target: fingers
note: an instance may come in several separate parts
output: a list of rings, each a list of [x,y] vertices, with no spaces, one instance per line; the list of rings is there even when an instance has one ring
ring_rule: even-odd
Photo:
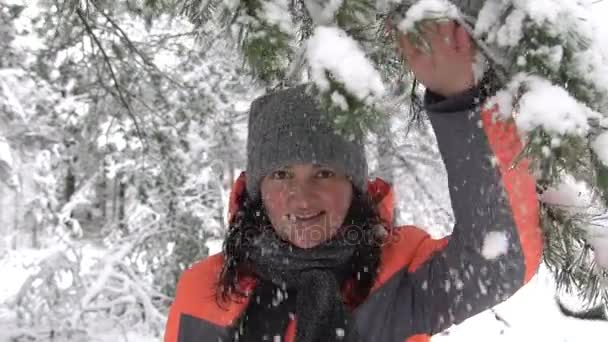
[[[423,21],[420,26],[421,28],[422,34],[427,41],[433,45],[435,41],[439,36],[439,30],[438,25],[437,23],[433,21],[427,20],[428,21]]]
[[[456,25],[454,21],[450,20],[451,21],[442,22],[437,25],[438,27],[438,31],[446,47],[452,47],[455,45],[455,41]]]
[[[434,55],[436,54],[448,56],[452,55],[473,56],[475,51],[475,47],[471,37],[465,28],[450,20],[451,21],[438,22],[427,22],[422,25],[424,38],[429,42]]]
[[[445,21],[443,22],[428,22],[423,25],[423,32],[425,37],[429,42],[431,46],[432,50],[439,52],[448,52],[455,49],[455,23],[452,21]]]
[[[417,48],[414,45],[410,40],[408,36],[403,34],[399,34],[399,44],[403,52],[403,53],[408,60],[413,60],[417,58],[422,52]]]
[[[468,32],[462,26],[458,25],[455,30],[455,41],[456,49],[460,51],[469,53],[473,56],[473,45],[472,40]]]

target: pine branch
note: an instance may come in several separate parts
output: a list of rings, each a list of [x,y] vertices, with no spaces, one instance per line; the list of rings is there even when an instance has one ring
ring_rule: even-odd
[[[120,84],[114,71],[114,69],[109,57],[106,52],[98,38],[94,33],[92,29],[80,8],[76,8],[76,12],[79,18],[85,27],[86,31],[93,40],[102,53],[105,63],[108,67],[112,79],[113,79],[115,87],[118,93],[119,99],[123,105],[127,110],[128,114],[131,118],[133,122],[138,136],[141,142],[145,145],[145,140],[142,132],[139,127],[137,119],[124,95],[119,85]]]
[[[295,85],[299,79],[304,68],[305,64],[305,57],[304,57],[306,50],[306,45],[301,45],[295,55],[295,57],[290,63],[285,79],[285,85]]]
[[[375,22],[376,10],[374,1],[366,0],[345,0],[335,16],[335,23],[357,41],[363,41],[367,32],[372,29]]]
[[[608,313],[603,305],[595,306],[585,310],[577,311],[567,308],[556,296],[555,300],[560,310],[563,315],[569,317],[584,320],[593,320],[608,321]]]
[[[134,53],[140,57],[145,64],[155,70],[161,76],[179,87],[184,88],[182,84],[175,80],[158,68],[158,66],[154,63],[142,52],[138,49],[121,27],[93,1],[93,5],[97,10],[110,24],[118,32],[120,37]]]
[[[511,324],[501,315],[499,314],[495,308],[492,308],[491,311],[493,314],[496,320],[497,320],[504,324],[506,328],[511,328]]]
[[[194,25],[198,27],[202,27],[203,26],[210,22],[217,13],[218,9],[224,4],[222,0],[182,0],[183,4],[181,7],[180,14],[184,15],[189,18]]]
[[[541,214],[541,227],[545,243],[543,257],[546,265],[555,276],[558,290],[577,293],[590,306],[601,301],[608,308],[608,292],[605,287],[608,282],[608,270],[603,269],[593,261],[591,245],[588,243],[585,225],[589,224],[585,214],[572,214],[565,208],[540,202]]]
[[[292,60],[290,44],[290,37],[286,34],[282,32],[275,26],[268,26],[260,23],[258,29],[254,32],[247,32],[242,45],[243,54],[249,65],[256,76],[265,82],[270,83],[284,79],[286,70],[286,61]]]

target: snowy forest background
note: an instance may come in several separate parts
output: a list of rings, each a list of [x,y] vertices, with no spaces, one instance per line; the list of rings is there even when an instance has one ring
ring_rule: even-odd
[[[185,19],[153,10],[141,1],[116,1],[111,11],[80,11],[69,1],[43,0],[0,0],[0,341],[161,341],[167,311],[178,275],[192,263],[220,250],[226,227],[226,210],[231,183],[244,167],[247,112],[250,102],[265,90],[252,79],[232,45],[222,39],[199,39],[214,32],[202,32]],[[447,181],[431,130],[425,125],[409,126],[408,105],[405,101],[397,114],[382,126],[382,133],[368,138],[370,173],[395,184],[397,197],[396,224],[416,224],[438,237],[449,233],[453,222],[447,188]],[[552,277],[542,270],[535,280],[507,302],[435,337],[433,341],[606,341],[608,323],[564,318],[555,304]],[[608,56],[608,1],[596,1],[594,14],[599,28],[598,36]]]

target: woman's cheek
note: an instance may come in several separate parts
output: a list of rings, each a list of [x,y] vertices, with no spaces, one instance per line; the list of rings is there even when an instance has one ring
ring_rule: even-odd
[[[352,191],[349,184],[340,187],[335,192],[331,199],[328,199],[328,203],[331,207],[332,216],[331,221],[333,227],[341,227],[345,219],[351,203],[352,199]]]

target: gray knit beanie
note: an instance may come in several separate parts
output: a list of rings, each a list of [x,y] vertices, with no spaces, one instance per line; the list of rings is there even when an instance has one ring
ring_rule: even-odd
[[[351,139],[347,139],[336,131],[325,113],[320,110],[318,102],[310,92],[310,85],[303,85],[279,91],[258,98],[251,104],[248,126],[246,180],[249,197],[256,199],[260,196],[260,184],[263,178],[275,169],[296,163],[312,163],[330,166],[348,175],[356,188],[364,194],[367,189],[367,167],[362,136],[355,136]]]

